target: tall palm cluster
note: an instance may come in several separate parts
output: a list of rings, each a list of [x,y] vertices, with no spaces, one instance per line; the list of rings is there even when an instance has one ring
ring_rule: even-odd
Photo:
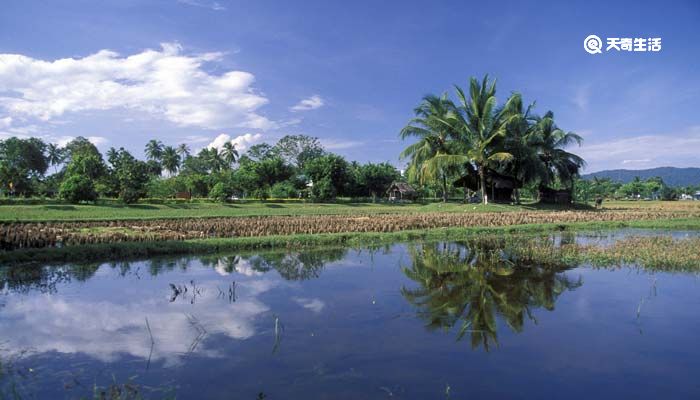
[[[160,167],[171,176],[178,172],[181,168],[186,160],[190,155],[190,148],[185,144],[181,144],[177,147],[169,146],[165,146],[161,141],[155,140],[150,140],[145,147],[145,154],[149,161],[154,163]],[[197,156],[203,160],[208,165],[212,171],[220,171],[231,167],[239,158],[239,154],[234,143],[226,142],[221,149],[215,148],[203,148]]]
[[[468,92],[455,85],[456,102],[445,94],[441,96],[427,95],[414,111],[415,115],[400,132],[400,137],[405,140],[411,139],[416,140],[401,153],[401,158],[409,160],[407,172],[409,179],[422,183],[438,183],[442,188],[443,200],[447,202],[448,186],[454,179],[471,177],[478,180],[482,201],[487,202],[486,183],[489,178],[496,175],[510,177],[515,183],[515,202],[519,201],[518,189],[526,185],[537,184],[541,189],[558,183],[564,186],[573,185],[573,179],[586,163],[582,158],[565,150],[569,145],[582,143],[582,137],[572,132],[566,132],[557,126],[551,111],[539,116],[533,113],[534,104],[524,105],[521,94],[512,93],[503,105],[499,106],[496,99],[496,83],[485,76],[482,81],[471,78]]]

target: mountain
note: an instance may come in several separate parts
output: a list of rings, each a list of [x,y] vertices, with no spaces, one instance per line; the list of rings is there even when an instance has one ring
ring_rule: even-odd
[[[661,177],[666,184],[670,186],[693,186],[700,185],[700,168],[686,168],[664,167],[650,169],[636,170],[619,169],[613,170],[605,170],[583,175],[582,179],[593,179],[593,177],[604,178],[610,178],[611,180],[626,183],[632,181],[636,176],[643,180],[654,177]]]

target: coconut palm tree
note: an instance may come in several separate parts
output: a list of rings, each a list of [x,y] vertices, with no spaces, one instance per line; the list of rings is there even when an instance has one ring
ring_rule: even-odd
[[[450,170],[464,163],[464,159],[459,159],[457,163],[452,162],[451,156],[458,154],[459,144],[453,141],[454,131],[449,119],[455,112],[453,103],[444,96],[427,95],[414,111],[415,115],[401,131],[399,136],[403,139],[415,138],[419,140],[407,147],[400,155],[401,159],[410,158],[409,166],[407,170],[409,177],[417,178],[422,184],[427,180],[441,180],[443,192],[443,201],[447,202],[447,177]]]
[[[532,113],[534,102],[525,108],[520,94],[514,93],[508,99],[502,110],[506,132],[500,144],[506,152],[511,154],[513,158],[508,164],[505,172],[514,178],[517,184],[514,190],[515,203],[520,204],[520,196],[519,189],[525,185],[546,178],[546,171],[537,151],[541,143],[540,137],[536,128],[536,118]]]
[[[487,169],[491,166],[503,164],[512,160],[514,155],[495,146],[498,140],[506,135],[506,119],[502,110],[496,110],[496,80],[489,82],[487,74],[480,84],[475,78],[471,78],[469,96],[468,98],[462,89],[456,85],[456,91],[459,101],[457,108],[458,112],[452,114],[451,123],[460,136],[460,140],[466,149],[466,157],[462,156],[462,162],[471,162],[476,166],[480,181],[482,201],[487,202],[485,189]],[[454,157],[449,162],[456,163],[460,161]]]
[[[55,170],[55,173],[57,173],[57,166],[65,160],[66,154],[64,149],[53,143],[49,143],[47,150],[47,160],[50,165],[54,166]]]
[[[239,154],[236,148],[236,144],[230,142],[226,142],[223,146],[221,153],[223,159],[228,165],[230,167],[238,160]]]
[[[163,150],[162,159],[163,168],[172,176],[178,169],[180,164],[181,158],[177,151],[174,147],[170,146],[166,146]]]
[[[177,147],[177,152],[181,157],[183,159],[190,155],[191,152],[189,147],[187,144],[183,143]]]
[[[574,179],[585,165],[585,161],[580,156],[566,151],[565,148],[573,144],[581,145],[583,139],[578,135],[572,132],[566,132],[556,126],[554,119],[553,112],[549,111],[542,117],[537,119],[536,128],[541,141],[538,148],[539,157],[543,164],[546,170],[546,174],[542,182],[543,185],[551,185],[558,178],[562,183],[567,182],[572,186]]]
[[[148,159],[154,161],[160,162],[162,158],[163,154],[163,142],[153,139],[146,144],[145,148],[145,152]]]

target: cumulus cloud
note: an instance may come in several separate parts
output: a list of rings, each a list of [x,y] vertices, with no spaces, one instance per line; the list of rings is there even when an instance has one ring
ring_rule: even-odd
[[[585,142],[578,153],[588,162],[590,171],[612,168],[646,168],[671,165],[676,166],[690,166],[697,165],[700,148],[700,126],[694,126],[683,131],[661,135],[645,135],[591,144]]]
[[[263,135],[258,133],[253,134],[249,132],[248,134],[240,135],[233,138],[227,134],[222,134],[218,135],[215,139],[206,146],[208,148],[216,148],[220,150],[222,149],[225,143],[230,142],[234,144],[239,152],[245,150],[250,146],[260,141]]]
[[[145,50],[139,53],[124,57],[110,50],[102,50],[82,58],[68,58],[48,61],[17,54],[0,54],[0,110],[10,117],[31,118],[48,121],[65,114],[97,110],[128,109],[144,112],[177,125],[212,129],[227,128],[241,128],[264,129],[273,127],[274,123],[256,111],[269,101],[253,89],[254,75],[243,71],[228,71],[219,75],[211,74],[203,68],[205,64],[221,61],[223,53],[185,54],[178,43],[164,43],[159,50]]]
[[[317,109],[323,106],[324,102],[322,98],[318,95],[314,95],[309,98],[301,100],[301,101],[289,109],[292,111],[307,111]]]

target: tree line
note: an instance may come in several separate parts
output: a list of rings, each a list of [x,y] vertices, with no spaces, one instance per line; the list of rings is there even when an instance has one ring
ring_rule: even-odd
[[[303,135],[287,135],[273,145],[265,143],[254,145],[241,155],[233,142],[226,143],[220,148],[207,147],[194,154],[186,144],[171,146],[152,139],[145,146],[145,160],[139,160],[123,148],[110,148],[103,156],[94,144],[84,137],[78,137],[62,147],[36,138],[23,139],[14,137],[0,141],[0,188],[5,195],[28,197],[33,196],[57,197],[70,202],[95,201],[98,197],[117,198],[126,203],[133,203],[145,197],[170,198],[183,191],[194,197],[207,197],[224,202],[234,196],[264,199],[309,197],[315,200],[330,200],[338,196],[357,197],[381,197],[392,182],[401,178],[399,171],[389,163],[366,163],[348,162],[342,156],[326,151],[317,138]]]
[[[512,93],[502,105],[498,105],[496,98],[496,83],[486,76],[480,81],[472,77],[467,92],[455,85],[456,100],[452,100],[446,93],[441,96],[427,95],[414,111],[415,115],[401,132],[401,138],[416,140],[401,153],[401,157],[409,161],[407,172],[410,180],[422,184],[438,184],[441,188],[443,200],[447,201],[454,180],[475,181],[482,201],[487,202],[487,182],[498,179],[510,181],[513,191],[513,201],[520,202],[520,190],[526,187],[547,188],[571,188],[585,162],[581,157],[565,150],[572,144],[581,144],[583,138],[572,132],[566,132],[556,125],[553,112],[549,111],[540,116],[533,112],[535,102],[526,106],[520,93]]]

